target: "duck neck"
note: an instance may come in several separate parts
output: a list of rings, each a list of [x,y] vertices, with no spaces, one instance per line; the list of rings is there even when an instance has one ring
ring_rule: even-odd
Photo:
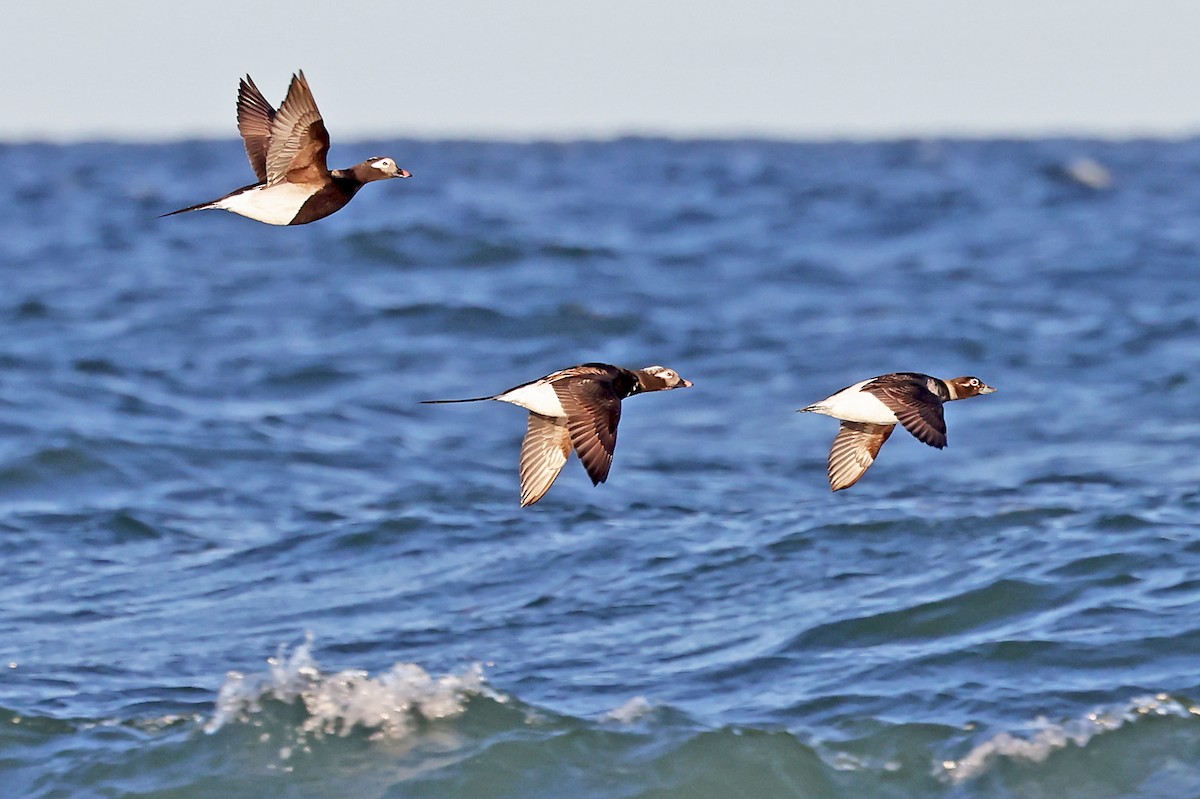
[[[624,398],[641,392],[645,389],[640,380],[638,375],[627,370],[622,370],[613,381],[613,387],[615,392],[619,398]]]
[[[356,176],[353,169],[337,169],[330,172],[331,177],[335,185],[345,194],[352,196],[364,185],[364,182]]]

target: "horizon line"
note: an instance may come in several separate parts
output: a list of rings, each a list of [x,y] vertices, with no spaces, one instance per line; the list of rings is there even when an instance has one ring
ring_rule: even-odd
[[[902,128],[871,130],[849,128],[842,130],[793,130],[762,128],[728,129],[680,129],[640,127],[605,129],[486,130],[466,127],[441,131],[424,129],[398,133],[377,131],[338,136],[338,145],[382,141],[541,143],[604,142],[631,139],[690,141],[766,141],[790,143],[857,143],[911,141],[1007,141],[1072,140],[1118,143],[1125,141],[1182,141],[1200,136],[1200,126],[1156,126],[1094,127],[1065,126],[988,128]],[[0,145],[7,146],[44,144],[64,146],[94,144],[151,145],[226,141],[242,143],[239,136],[212,132],[182,135],[173,133],[154,134],[132,131],[95,131],[72,133],[16,131],[0,133]]]

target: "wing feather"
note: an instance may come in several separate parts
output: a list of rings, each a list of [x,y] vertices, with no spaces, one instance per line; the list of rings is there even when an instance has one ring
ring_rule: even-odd
[[[276,114],[275,110],[262,94],[248,74],[239,84],[237,107],[238,130],[243,138],[247,156],[254,171],[260,181],[267,180],[267,156],[271,139],[272,123]]]
[[[611,468],[621,410],[621,403],[612,386],[611,380],[584,377],[556,381],[553,385],[567,415],[567,424],[574,448],[594,485],[605,482]]]
[[[540,500],[553,484],[567,461],[572,448],[571,437],[564,419],[557,419],[530,412],[526,436],[522,445],[520,459],[521,507],[533,504]]]
[[[862,390],[870,392],[895,414],[900,423],[916,438],[926,444],[941,449],[947,445],[947,433],[943,411],[943,401],[929,389],[924,381],[913,379],[885,379],[881,378],[867,384]]]
[[[286,98],[272,120],[270,144],[266,160],[267,184],[275,184],[286,180],[294,183],[317,182],[325,179],[329,173],[326,160],[329,144],[329,136],[304,75],[301,70],[293,78]]]
[[[831,449],[828,465],[828,473],[831,490],[836,492],[854,485],[865,473],[873,463],[880,449],[894,430],[895,425],[879,425],[864,423],[843,421]]]

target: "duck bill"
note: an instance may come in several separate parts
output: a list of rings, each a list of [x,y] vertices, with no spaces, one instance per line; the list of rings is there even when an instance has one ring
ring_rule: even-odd
[[[980,394],[988,394],[996,392],[997,388],[985,385],[980,390]]]
[[[413,175],[408,171],[401,168],[397,172],[393,177],[398,178],[409,178]]]

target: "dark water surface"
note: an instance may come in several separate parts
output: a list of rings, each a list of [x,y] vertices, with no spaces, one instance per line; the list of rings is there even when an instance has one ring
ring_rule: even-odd
[[[0,270],[0,783],[5,797],[1107,797],[1200,796],[1200,431],[1196,395],[1200,357],[1200,142],[926,142],[810,144],[625,140],[605,143],[372,142],[334,151],[335,163],[390,153],[416,177],[367,187],[348,209],[308,228],[276,229],[218,212],[154,218],[245,183],[250,173],[238,144],[1,146]],[[420,399],[486,394],[588,360],[675,367],[696,387],[627,401],[611,482],[594,489],[574,462],[539,506],[519,509],[516,464],[526,414],[507,405],[420,406]],[[792,412],[856,380],[894,370],[980,375],[1000,392],[947,408],[951,447],[939,453],[897,432],[861,484],[833,496],[823,474],[835,421]]]

